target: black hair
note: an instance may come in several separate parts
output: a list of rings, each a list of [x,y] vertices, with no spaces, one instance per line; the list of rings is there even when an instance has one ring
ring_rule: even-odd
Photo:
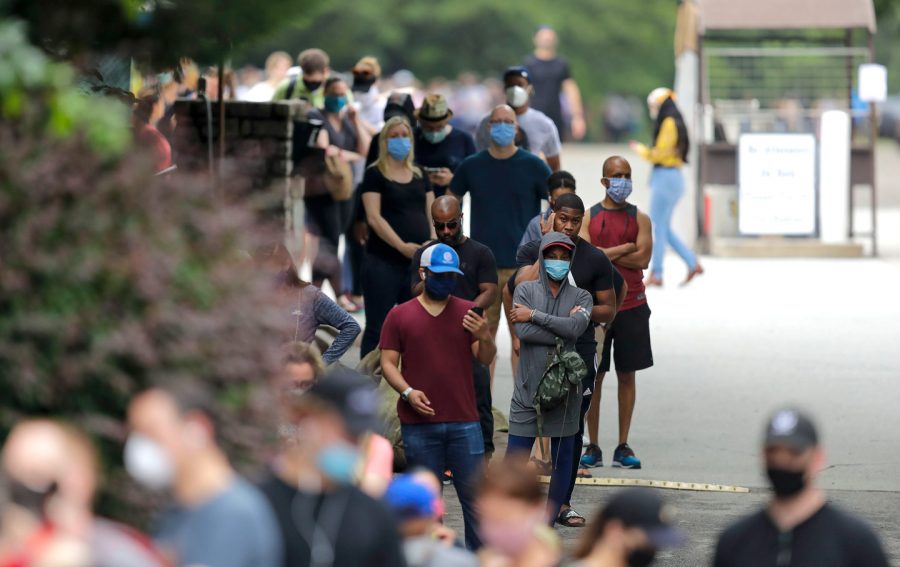
[[[579,211],[583,213],[585,209],[583,201],[579,196],[574,193],[566,193],[559,196],[555,201],[555,210],[558,211],[563,208],[567,208]]]
[[[183,417],[189,413],[196,412],[203,414],[211,423],[213,427],[215,440],[219,440],[222,421],[218,407],[219,403],[211,389],[205,384],[198,380],[181,380],[167,379],[153,385],[150,390],[157,390],[168,396],[174,403],[179,413]]]
[[[547,179],[546,184],[547,182],[548,191],[553,191],[560,188],[566,188],[576,191],[576,180],[572,174],[564,170],[560,170],[551,174]]]
[[[346,82],[341,76],[335,75],[331,76],[325,80],[324,85],[323,92],[328,90],[331,86],[339,82]]]
[[[678,138],[677,140],[679,153],[683,162],[687,163],[687,157],[689,150],[689,140],[687,130],[682,116],[671,96],[664,101],[660,107],[654,127],[653,140],[657,140],[663,121],[667,118],[673,118],[676,125]]]

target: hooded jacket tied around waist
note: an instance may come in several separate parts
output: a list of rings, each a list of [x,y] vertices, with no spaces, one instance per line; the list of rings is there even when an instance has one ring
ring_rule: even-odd
[[[543,257],[544,251],[553,243],[563,242],[572,247],[573,259],[575,250],[573,241],[561,233],[551,232],[542,237],[541,244],[539,280],[524,282],[515,288],[514,303],[536,310],[532,322],[515,323],[515,331],[520,340],[520,359],[511,403],[509,433],[513,435],[532,437],[537,436],[537,413],[534,407],[534,396],[547,365],[549,355],[555,347],[556,336],[562,338],[565,343],[565,350],[574,352],[576,339],[585,331],[590,323],[590,314],[593,304],[590,294],[570,283],[570,278],[563,279],[557,297],[552,295]],[[580,387],[573,387],[566,401],[553,410],[543,412],[543,435],[553,437],[563,437],[577,434],[581,396]],[[570,316],[570,312],[576,306],[581,306],[582,310]]]

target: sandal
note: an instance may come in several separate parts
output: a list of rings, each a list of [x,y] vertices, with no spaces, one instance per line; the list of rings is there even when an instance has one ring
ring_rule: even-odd
[[[562,510],[556,520],[561,526],[580,528],[585,527],[586,523],[586,519],[573,509],[570,507],[563,511]]]
[[[552,476],[552,466],[550,462],[546,462],[534,457],[530,458],[530,464],[534,469],[538,476]]]
[[[577,478],[592,478],[592,475],[589,469],[579,467],[577,471]]]

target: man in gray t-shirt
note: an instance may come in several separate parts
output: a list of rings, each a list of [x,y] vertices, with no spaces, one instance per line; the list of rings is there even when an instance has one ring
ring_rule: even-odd
[[[519,127],[524,133],[528,146],[523,148],[543,158],[554,172],[559,170],[561,166],[560,160],[561,144],[558,129],[552,120],[542,112],[530,107],[529,103],[530,97],[533,93],[528,72],[524,67],[511,67],[506,70],[503,77],[507,103],[514,109]],[[476,143],[477,149],[482,150],[490,146],[490,139],[488,121],[488,115],[481,121],[476,134]]]

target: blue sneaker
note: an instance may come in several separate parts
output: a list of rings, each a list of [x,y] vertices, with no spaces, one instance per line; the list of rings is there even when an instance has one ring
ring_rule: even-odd
[[[580,460],[580,467],[595,468],[603,466],[601,449],[597,446],[592,444],[589,444]]]
[[[641,469],[641,462],[635,455],[633,450],[629,447],[627,443],[624,443],[615,448],[612,466],[615,468],[636,469]]]

